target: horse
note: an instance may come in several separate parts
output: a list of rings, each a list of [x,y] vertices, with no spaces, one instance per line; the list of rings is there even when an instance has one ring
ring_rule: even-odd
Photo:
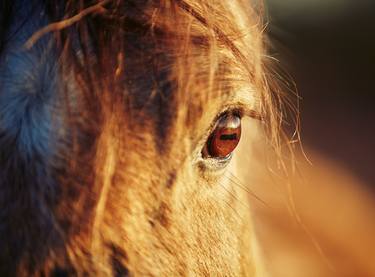
[[[246,1],[132,0],[77,1],[5,0],[0,3],[1,38],[0,82],[0,276],[166,276],[189,275],[253,276],[259,270],[254,266],[255,253],[246,190],[235,184],[227,174],[232,164],[231,160],[241,135],[241,118],[248,116],[269,127],[270,136],[276,137],[280,115],[274,107],[279,98],[269,92],[263,69],[263,23],[256,9]]]
[[[270,270],[264,245],[272,249],[262,238],[252,211],[255,204],[264,202],[252,192],[249,182],[261,184],[256,179],[258,172],[255,162],[260,141],[268,146],[284,172],[287,166],[282,162],[284,137],[282,129],[285,116],[285,94],[279,89],[277,79],[270,71],[270,60],[266,51],[267,40],[264,34],[263,8],[261,2],[242,0],[65,0],[3,0],[0,4],[0,276],[266,276]],[[275,270],[272,276],[284,276]]]

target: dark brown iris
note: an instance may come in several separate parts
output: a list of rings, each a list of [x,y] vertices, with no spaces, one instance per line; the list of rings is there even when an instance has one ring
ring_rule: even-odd
[[[207,149],[209,156],[216,158],[224,158],[234,151],[240,140],[241,134],[241,121],[240,117],[232,114],[228,114],[230,115],[225,115],[220,118],[215,129],[210,137],[207,145]]]

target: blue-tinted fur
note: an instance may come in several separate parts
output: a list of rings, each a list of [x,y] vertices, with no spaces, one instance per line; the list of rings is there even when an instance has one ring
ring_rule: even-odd
[[[50,154],[50,146],[49,135],[51,127],[51,113],[50,109],[53,109],[53,92],[56,91],[57,84],[56,63],[52,46],[48,42],[48,37],[38,41],[32,51],[26,51],[22,49],[26,39],[42,26],[46,24],[46,20],[40,18],[40,12],[36,9],[30,11],[30,4],[23,3],[21,10],[26,10],[26,19],[24,16],[14,17],[14,21],[7,37],[11,37],[1,54],[0,63],[0,127],[1,137],[10,140],[15,140],[21,155],[26,157],[31,157],[36,153],[45,156]],[[20,23],[24,25],[21,29]]]
[[[58,124],[58,118],[53,116],[57,101],[58,74],[57,61],[54,47],[51,43],[48,36],[37,42],[31,51],[26,51],[22,48],[26,40],[38,29],[47,24],[47,20],[43,13],[42,5],[34,5],[34,1],[26,0],[14,1],[12,21],[3,39],[6,42],[0,54],[0,276],[10,276],[15,274],[18,263],[22,258],[28,257],[30,264],[26,266],[31,268],[47,255],[48,245],[52,243],[57,244],[61,241],[55,226],[55,219],[51,213],[58,190],[50,169],[53,165],[50,161],[54,153],[56,146],[50,129]]]
[[[82,230],[89,230],[97,197],[94,185],[96,145],[102,122],[101,84],[113,85],[111,101],[122,101],[125,109],[132,111],[127,119],[127,128],[131,130],[132,124],[143,125],[145,120],[152,120],[158,137],[157,145],[162,155],[168,153],[166,138],[175,112],[174,83],[168,79],[171,59],[163,53],[169,45],[161,40],[150,39],[147,25],[142,22],[134,22],[133,17],[137,12],[131,8],[141,9],[148,1],[123,1],[123,13],[130,13],[126,25],[132,27],[127,31],[110,33],[111,22],[106,25],[103,18],[93,17],[82,25],[89,29],[89,38],[85,37],[77,25],[57,33],[46,35],[27,52],[23,47],[26,40],[36,31],[49,22],[48,18],[55,22],[66,15],[55,14],[61,11],[65,13],[66,0],[0,0],[0,23],[4,21],[4,14],[1,9],[5,3],[12,6],[13,13],[7,18],[10,24],[0,26],[0,276],[14,276],[19,268],[29,273],[50,272],[73,272],[65,249],[74,235]],[[127,60],[126,73],[118,79],[105,82],[106,70],[112,70],[117,62],[117,56],[109,54],[101,67],[103,50],[115,54],[119,46],[131,58]],[[113,258],[114,271],[127,272]],[[60,41],[67,50],[66,54],[56,45]],[[78,208],[72,207],[78,202],[83,205]],[[91,260],[89,251],[86,258]],[[155,90],[160,92],[153,96]],[[60,54],[65,58],[60,60]]]

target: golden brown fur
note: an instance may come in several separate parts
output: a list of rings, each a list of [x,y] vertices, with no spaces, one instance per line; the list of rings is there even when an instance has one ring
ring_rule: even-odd
[[[24,33],[16,32],[4,40],[4,55],[12,58],[13,52],[27,60],[36,57],[36,63],[42,65],[52,59],[57,70],[45,72],[45,80],[57,76],[52,92],[56,100],[51,104],[43,102],[43,90],[32,91],[27,97],[34,94],[40,96],[40,106],[51,109],[52,130],[55,148],[49,158],[39,149],[30,151],[33,156],[41,157],[41,168],[26,167],[31,176],[35,176],[38,169],[48,173],[37,178],[19,178],[19,186],[30,188],[31,193],[24,189],[21,197],[13,184],[18,173],[17,165],[8,172],[4,187],[25,201],[7,213],[4,247],[0,271],[4,275],[24,275],[55,274],[104,276],[108,275],[163,276],[192,275],[253,276],[260,270],[254,265],[253,237],[246,191],[224,176],[225,169],[218,169],[217,161],[203,157],[203,148],[219,114],[234,110],[243,116],[250,115],[265,120],[271,137],[275,137],[280,118],[273,105],[275,100],[268,89],[264,77],[262,56],[263,50],[262,21],[245,0],[213,1],[168,0],[152,1],[32,1],[27,13],[28,3],[20,1],[13,11],[15,19],[22,17],[22,12],[35,21],[34,33],[19,49],[11,50],[9,45]],[[51,190],[46,190],[45,175],[51,176]],[[3,207],[11,206],[9,198],[0,203]],[[45,15],[56,24],[45,24]],[[19,149],[17,144],[12,155],[16,157]],[[20,241],[17,248],[12,248],[14,241]],[[23,164],[23,160],[15,157],[16,163]],[[30,211],[32,216],[25,218],[26,211]],[[20,229],[15,232],[12,222]],[[8,164],[10,160],[6,159],[1,163]],[[38,237],[32,234],[40,230]],[[14,93],[19,95],[22,87]],[[21,133],[27,127],[21,126]],[[30,109],[37,110],[34,104]]]
[[[251,247],[251,229],[246,194],[223,176],[206,168],[199,155],[209,128],[218,113],[228,105],[243,105],[247,111],[257,107],[256,98],[261,99],[263,91],[255,91],[256,82],[262,82],[260,58],[261,42],[257,24],[243,8],[244,3],[229,1],[157,1],[140,7],[150,29],[140,43],[147,43],[150,38],[156,45],[146,46],[144,51],[153,55],[160,51],[161,58],[153,61],[158,71],[167,70],[167,80],[155,80],[155,82],[172,82],[173,92],[165,92],[156,87],[154,92],[147,96],[152,105],[156,94],[171,93],[163,103],[172,118],[169,122],[162,116],[159,123],[151,120],[144,110],[130,112],[123,108],[124,100],[108,86],[113,79],[112,72],[108,72],[108,80],[104,80],[101,95],[102,122],[95,160],[95,185],[93,189],[98,197],[91,226],[86,232],[79,232],[67,245],[70,260],[79,274],[86,271],[101,275],[114,274],[113,247],[121,254],[117,262],[131,274],[137,276],[217,275],[226,276],[254,276],[256,271],[253,262]],[[136,82],[143,82],[143,72],[148,60],[126,60],[132,53],[120,52],[115,56],[123,56],[125,60],[124,69],[117,63],[116,75],[134,76]],[[100,41],[104,59],[108,59],[108,51],[117,51]],[[83,256],[83,251],[90,251],[90,260]],[[239,91],[243,92],[245,100],[239,98]],[[162,137],[154,130],[160,128]]]
[[[11,255],[2,254],[0,272],[5,275],[36,276],[43,275],[118,276],[266,276],[268,270],[274,276],[279,276],[273,265],[263,259],[267,241],[253,222],[252,216],[259,216],[249,189],[251,184],[259,184],[257,166],[269,164],[257,158],[253,149],[259,147],[256,143],[266,133],[268,143],[276,153],[275,160],[281,161],[280,132],[283,119],[282,95],[274,87],[275,79],[267,77],[262,20],[260,13],[245,0],[233,0],[87,1],[38,1],[51,20],[61,23],[43,26],[18,50],[31,56],[40,51],[41,39],[45,38],[51,45],[41,53],[44,58],[55,48],[61,87],[53,93],[58,94],[53,115],[57,149],[49,160],[42,160],[43,169],[54,181],[51,191],[46,190],[43,180],[30,184],[28,178],[15,179],[18,168],[8,172],[7,187],[17,181],[31,190],[41,185],[42,190],[30,196],[25,191],[25,204],[15,208],[17,217],[8,216],[21,227],[15,231],[11,223],[7,222],[5,248]],[[253,117],[254,124],[243,136],[247,142],[242,151],[235,152],[233,161],[224,169],[216,169],[214,159],[208,161],[201,153],[219,114],[233,110],[244,116]],[[37,196],[38,206],[33,206],[32,215],[36,218],[49,219],[50,229],[23,215],[33,202]],[[41,230],[49,239],[31,237],[30,230]],[[22,242],[15,251],[11,249],[13,240]],[[43,196],[49,193],[53,194],[53,202]],[[7,206],[9,200],[3,200],[2,206]],[[1,164],[7,164],[9,160],[1,160]],[[32,164],[27,170],[33,171]]]

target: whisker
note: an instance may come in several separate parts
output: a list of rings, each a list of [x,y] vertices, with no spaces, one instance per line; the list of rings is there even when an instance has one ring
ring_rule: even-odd
[[[225,190],[233,197],[239,202],[237,203],[239,203],[245,207],[248,208],[247,206],[238,199],[236,195],[235,195],[227,189],[224,185],[219,182],[218,184]],[[236,215],[237,215],[241,222],[242,220],[243,222],[243,218],[238,212],[231,204],[224,200],[224,203],[231,208]]]
[[[261,203],[267,207],[270,207],[267,203],[254,193],[252,190],[242,183],[240,179],[231,172],[228,173],[232,176],[228,176],[224,175],[226,177],[235,185],[242,189],[243,190],[248,194],[253,197]],[[234,181],[232,178],[232,177],[235,179]]]

